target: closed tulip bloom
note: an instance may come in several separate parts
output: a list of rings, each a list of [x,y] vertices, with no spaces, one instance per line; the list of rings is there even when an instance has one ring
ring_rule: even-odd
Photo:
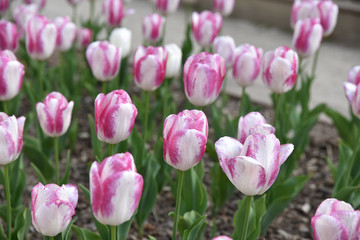
[[[104,0],[103,3],[102,7],[102,11],[105,17],[107,24],[112,27],[117,27],[121,25],[122,20],[125,16],[123,3],[122,0]]]
[[[165,13],[174,13],[177,9],[180,2],[180,0],[155,0],[156,2],[156,7],[160,12]]]
[[[359,118],[360,118],[360,83],[359,83],[356,85],[352,83],[348,82],[345,82],[344,85],[345,93],[348,100],[351,106],[351,107],[353,114]]]
[[[234,39],[230,36],[219,36],[221,37],[216,37],[214,41],[214,51],[225,59],[227,67],[231,67],[233,62],[233,53],[235,49],[235,43]]]
[[[93,33],[91,29],[87,28],[81,28],[77,30],[77,46],[83,48],[83,47],[87,47],[91,42],[92,41],[92,37]]]
[[[324,0],[317,2],[316,7],[313,12],[313,17],[318,17],[323,28],[323,35],[326,37],[330,35],[334,30],[336,26],[339,9],[337,4],[333,3],[332,0]]]
[[[40,8],[38,9],[42,9],[44,8],[46,4],[46,0],[24,0],[25,3],[29,5],[31,4],[35,4]]]
[[[62,185],[61,187],[55,184],[48,184],[44,186],[42,183],[38,183],[37,185],[33,187],[31,194],[31,213],[32,223],[36,230],[42,234],[46,236],[55,236],[65,230],[71,221],[72,217],[75,213],[75,209],[77,205],[78,199],[78,191],[76,185],[70,184]]]
[[[93,163],[90,170],[90,191],[92,211],[95,217],[100,223],[115,226],[119,225],[129,220],[132,216],[137,208],[142,194],[143,186],[143,179],[141,175],[137,173],[133,157],[130,153],[126,153],[118,154],[105,158],[101,164],[97,162]]]
[[[216,237],[211,240],[231,240],[233,239],[224,235],[222,235],[217,237]]]
[[[211,45],[218,34],[219,33],[222,26],[222,21],[223,23],[222,16],[218,13],[213,13],[209,11],[204,11],[200,14],[196,12],[195,11],[192,15],[192,31],[195,38],[195,39],[199,45],[203,47],[207,47]]]
[[[23,36],[22,35],[26,28],[28,20],[30,19],[38,13],[39,7],[35,4],[32,4],[28,5],[18,5],[14,8],[13,13],[13,17],[17,26],[19,31],[19,35]]]
[[[249,136],[256,133],[260,133],[264,135],[275,133],[275,128],[266,122],[265,118],[263,117],[261,113],[257,112],[250,112],[244,116],[240,117],[238,124],[238,132],[237,139],[241,142],[239,143],[244,144],[248,136]]]
[[[121,58],[121,49],[112,44],[107,41],[97,41],[91,43],[88,47],[86,51],[86,57],[89,64],[91,68],[93,74],[97,80],[102,81],[109,81],[113,79],[118,73],[120,68]]]
[[[139,46],[135,53],[133,65],[134,78],[135,82],[138,86],[144,90],[148,91],[152,91],[158,88],[163,82],[165,78],[166,68],[167,59],[168,55],[166,51],[163,47],[153,47],[151,46],[147,48],[143,46]]]
[[[115,28],[111,33],[109,39],[110,43],[111,43],[119,48],[121,48],[122,56],[122,58],[128,57],[130,53],[131,49],[132,37],[132,33],[129,29],[125,28]]]
[[[263,73],[262,77],[265,84],[274,92],[278,94],[284,93],[292,89],[297,80],[298,62],[298,57],[297,53],[289,48],[284,46],[281,46],[273,51],[268,51],[264,56],[262,68]]]
[[[0,101],[6,101],[10,100],[16,96],[19,92],[21,88],[24,74],[24,66],[17,60],[15,56],[12,52],[8,50],[0,51]]]
[[[183,79],[185,92],[188,99],[191,103],[197,106],[205,106],[210,104],[215,101],[219,94],[222,86],[222,83],[226,73],[226,66],[225,61],[220,55],[216,54],[212,54],[205,52],[200,53],[190,57],[186,60],[183,71]]]
[[[360,83],[360,66],[356,66],[354,67],[349,71],[348,76],[348,82],[352,83],[356,85]]]
[[[136,116],[138,112],[136,107],[133,105],[131,100],[128,94],[123,90],[115,90],[105,95],[102,93],[99,94],[95,100],[95,127],[99,140],[106,143],[115,144],[120,142],[128,138],[133,128]]]
[[[248,44],[243,44],[235,49],[233,55],[232,75],[234,80],[238,84],[242,87],[247,87],[253,84],[260,72],[261,67],[262,49]]]
[[[229,179],[238,190],[244,194],[249,196],[260,195],[267,191],[275,181],[281,166],[292,152],[295,147],[291,144],[280,145],[279,141],[274,134],[269,134],[265,135],[256,133],[248,137],[245,142],[244,145],[235,139],[228,137],[220,138],[215,144],[215,148],[222,168]]]
[[[72,22],[71,21],[69,17],[58,17],[54,19],[54,24],[56,25],[57,31],[56,47],[61,51],[65,51],[69,50],[72,46],[74,42],[76,36],[77,30],[76,25]]]
[[[67,100],[61,93],[57,92],[52,92],[47,95],[43,103],[39,101],[36,105],[36,109],[39,122],[42,129],[45,135],[52,137],[56,137],[64,135],[68,129],[70,125],[71,121],[71,117],[74,103],[73,101],[69,102]]]
[[[160,15],[156,13],[148,15],[143,19],[142,24],[142,32],[144,39],[144,40],[148,41],[152,43],[155,43],[159,41],[163,35],[164,26],[166,19]]]
[[[321,203],[317,209],[315,215],[311,219],[311,223],[313,230],[313,235],[315,240],[354,240],[360,238],[360,211],[354,210],[352,206],[344,201],[340,201],[336,199],[332,198],[328,198]]]
[[[295,0],[293,3],[291,13],[291,27],[294,28],[298,20],[304,20],[308,18],[313,18],[314,16],[313,12],[316,7],[317,0]]]
[[[22,116],[18,118],[14,116],[8,116],[5,112],[0,112],[0,140],[1,144],[0,157],[0,165],[6,165],[16,160],[19,156],[21,152],[23,144],[23,132],[25,120],[25,117]]]
[[[12,51],[16,51],[18,47],[19,43],[19,40],[18,33],[16,25],[11,22],[4,20],[0,20],[0,50],[4,50],[7,49]]]
[[[213,0],[213,7],[214,11],[221,13],[222,16],[229,16],[232,12],[234,8],[235,4],[235,0]]]
[[[205,153],[208,134],[208,122],[206,116],[202,111],[196,110],[184,110],[177,115],[173,114],[169,116],[165,119],[163,130],[163,140],[164,138],[163,148],[164,160],[170,165],[178,170],[185,171],[193,167],[199,163]]]
[[[3,13],[7,11],[9,7],[9,0],[0,0],[0,13]]]
[[[299,20],[296,24],[294,29],[294,33],[293,37],[292,44],[299,55],[303,57],[308,57],[314,54],[320,46],[322,38],[323,31],[322,27],[318,18],[312,19]]]
[[[165,48],[168,54],[167,62],[166,67],[166,77],[168,78],[172,78],[178,76],[180,73],[182,57],[182,52],[181,48],[177,45],[173,43],[174,44],[169,44],[165,45]]]

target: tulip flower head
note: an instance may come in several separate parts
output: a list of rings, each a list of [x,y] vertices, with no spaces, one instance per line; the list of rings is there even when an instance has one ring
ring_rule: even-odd
[[[217,237],[216,237],[211,240],[231,240],[233,239],[224,235],[222,235]]]
[[[334,1],[331,0],[324,0],[317,2],[316,6],[313,11],[313,17],[317,17],[320,19],[320,23],[322,26],[323,30],[323,34],[325,37],[329,36],[333,32],[335,28],[337,23],[337,19],[339,11],[338,5],[332,2]]]
[[[292,89],[295,84],[297,79],[298,63],[298,57],[297,53],[289,48],[284,46],[280,46],[273,51],[269,51],[265,53],[262,67],[263,73],[262,77],[265,84],[274,92],[278,94],[284,93]]]
[[[9,1],[11,0],[0,0],[0,12],[1,14],[7,11],[9,7]]]
[[[225,61],[220,55],[216,54],[212,54],[205,52],[200,53],[190,57],[186,60],[183,71],[183,75],[184,87],[186,95],[189,101],[193,104],[197,106],[205,106],[210,104],[215,101],[219,94],[222,86],[222,83],[226,73],[226,66]]]
[[[168,54],[167,62],[166,67],[166,78],[170,78],[178,76],[180,73],[182,57],[182,53],[181,48],[177,45],[173,43],[174,44],[169,44],[165,45],[165,48]]]
[[[359,83],[356,85],[352,83],[348,82],[346,82],[342,85],[344,85],[345,93],[348,100],[350,104],[353,114],[359,118],[360,118],[360,83]]]
[[[311,219],[311,223],[313,230],[313,235],[315,240],[335,240],[356,239],[360,239],[360,211],[354,210],[352,206],[344,201],[340,201],[336,199],[332,198],[328,198],[321,203],[317,209],[315,215]]]
[[[348,76],[348,82],[352,83],[356,85],[360,83],[360,66],[356,66],[354,67],[349,71]]]
[[[145,41],[147,41],[151,43],[155,43],[157,42],[162,38],[163,34],[164,26],[166,19],[160,15],[156,13],[155,13],[148,15],[143,19],[142,24],[142,33]]]
[[[26,28],[28,20],[30,19],[38,13],[39,7],[35,4],[26,5],[22,5],[20,4],[15,7],[13,11],[13,17],[18,28],[19,34],[20,35],[22,35]]]
[[[107,224],[113,226],[119,225],[129,220],[132,216],[137,208],[142,194],[143,186],[143,179],[141,175],[137,173],[135,164],[132,155],[128,153],[116,154],[104,159],[102,163],[94,162],[91,167],[90,172],[90,191],[92,211],[96,219],[103,224]]]
[[[103,3],[102,7],[102,11],[105,17],[107,24],[112,27],[119,27],[121,24],[122,20],[125,16],[126,15],[124,12],[124,6],[122,0],[104,0]]]
[[[199,163],[205,153],[208,134],[208,122],[206,116],[202,111],[196,110],[184,110],[177,115],[173,114],[169,116],[165,119],[163,131],[163,136],[164,140],[163,147],[164,160],[170,165],[178,170],[185,171],[193,167]]]
[[[0,165],[6,165],[16,160],[19,156],[21,152],[23,144],[23,132],[25,120],[25,117],[22,116],[18,118],[14,116],[8,116],[5,112],[0,112],[0,141],[2,145],[0,152]]]
[[[76,24],[72,23],[69,17],[58,17],[54,19],[54,22],[57,28],[57,32],[56,47],[61,51],[65,51],[69,50],[72,46],[74,42],[76,35],[77,31]]]
[[[52,92],[47,95],[43,103],[39,101],[36,105],[36,109],[39,122],[42,129],[45,135],[52,137],[56,137],[64,135],[68,129],[70,125],[71,121],[71,117],[74,104],[74,101],[68,102],[67,100],[61,93],[57,92]]]
[[[295,0],[293,3],[291,13],[291,27],[294,28],[298,20],[303,20],[310,18],[313,18],[314,16],[313,12],[316,7],[317,1],[318,0]]]
[[[75,209],[77,205],[78,199],[78,191],[76,186],[71,184],[62,185],[61,187],[55,184],[50,184],[44,185],[40,183],[33,187],[31,195],[31,213],[32,223],[36,230],[42,234],[46,236],[55,236],[65,230],[71,221],[72,217],[75,213]]]
[[[132,36],[132,32],[129,29],[125,28],[117,28],[113,30],[110,35],[109,38],[110,43],[111,43],[119,48],[121,48],[122,58],[128,57],[130,53],[131,49]]]
[[[165,14],[170,13],[174,13],[177,9],[180,2],[180,0],[155,0],[156,6],[157,9],[161,12]]]
[[[0,50],[4,50],[7,49],[13,51],[13,52],[17,50],[19,43],[19,37],[16,25],[11,22],[4,20],[0,20]]]
[[[91,43],[92,37],[93,34],[91,29],[87,28],[81,28],[77,30],[77,46],[83,48],[81,47],[86,47]]]
[[[222,21],[223,23],[222,16],[218,13],[213,13],[209,11],[204,11],[200,14],[196,12],[195,11],[192,15],[192,29],[193,35],[198,44],[202,47],[207,47],[211,45],[218,34],[219,33],[222,26]]]
[[[213,8],[215,12],[217,12],[221,13],[222,16],[229,16],[232,12],[234,8],[235,4],[235,0],[213,0]]]
[[[216,37],[214,41],[214,48],[215,52],[224,58],[226,62],[226,66],[228,67],[232,66],[233,60],[233,53],[235,49],[235,43],[234,39],[230,36],[218,36],[220,37]]]

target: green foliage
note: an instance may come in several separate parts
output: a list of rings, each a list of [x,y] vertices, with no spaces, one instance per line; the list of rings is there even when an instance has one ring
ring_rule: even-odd
[[[100,236],[97,234],[90,231],[86,229],[77,227],[78,226],[73,225],[72,228],[73,231],[76,237],[76,239],[81,240],[101,240]]]
[[[192,239],[202,240],[203,238],[204,232],[207,225],[205,221],[207,216],[203,216],[197,212],[192,210],[193,211],[186,212],[179,220],[178,227],[180,234],[182,240],[194,240]]]

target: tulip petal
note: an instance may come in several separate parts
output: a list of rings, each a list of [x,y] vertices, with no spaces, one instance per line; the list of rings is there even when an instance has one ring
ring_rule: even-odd
[[[280,152],[279,156],[280,160],[280,165],[282,165],[290,155],[293,151],[294,149],[294,145],[292,144],[284,144],[280,146]]]
[[[220,162],[229,159],[234,158],[240,155],[243,146],[240,142],[233,138],[229,137],[221,137],[215,144],[215,148]]]
[[[339,220],[332,216],[326,215],[315,215],[311,220],[311,222],[313,229],[314,240],[348,240],[348,232],[344,224],[339,221]]]

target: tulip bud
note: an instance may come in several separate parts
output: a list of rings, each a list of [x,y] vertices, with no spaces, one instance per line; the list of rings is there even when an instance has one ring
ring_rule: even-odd
[[[13,13],[13,17],[18,28],[19,32],[19,36],[23,36],[22,35],[26,28],[28,20],[32,18],[33,16],[37,15],[38,11],[38,6],[35,4],[32,4],[28,5],[19,5],[14,8]]]
[[[177,9],[180,2],[180,0],[155,0],[156,2],[156,7],[160,12],[165,13],[174,13]]]
[[[69,17],[59,17],[55,18],[54,23],[56,25],[57,29],[57,35],[56,44],[57,48],[61,51],[65,51],[69,50],[72,46],[74,42],[76,35],[77,31],[76,24],[72,23]]]
[[[291,15],[291,27],[294,28],[298,20],[304,20],[308,18],[313,18],[313,12],[315,7],[316,9],[316,2],[318,1],[312,0],[295,0],[292,6]]]
[[[96,79],[100,81],[109,81],[113,79],[117,75],[119,71],[121,60],[121,49],[112,44],[107,41],[99,41],[95,42],[92,42],[88,47],[86,51],[86,57],[89,64],[91,68],[92,72]]]
[[[1,72],[0,79],[0,101],[5,101],[10,100],[16,96],[19,92],[21,88],[24,74],[24,66],[17,60],[15,56],[12,52],[8,50],[0,51],[0,74]]]
[[[104,15],[108,25],[112,27],[117,27],[121,25],[122,20],[125,16],[123,3],[122,0],[104,0],[103,3],[102,7],[102,11]]]
[[[81,28],[77,30],[77,46],[81,48],[86,47],[91,43],[92,39],[92,34],[93,34],[91,29],[87,28]]]
[[[218,13],[213,13],[209,11],[204,11],[200,14],[196,12],[195,11],[192,15],[192,31],[195,38],[195,39],[199,45],[203,47],[207,47],[211,45],[218,34],[221,28],[222,24],[222,16]]]
[[[57,32],[55,24],[49,22],[49,20],[44,16],[34,16],[28,20],[26,30],[26,38],[25,40],[28,53],[33,59],[40,60],[44,60],[50,57],[54,51],[56,44],[56,40]]]
[[[219,36],[221,37],[216,37],[214,41],[214,47],[215,53],[219,54],[221,56],[225,59],[227,67],[228,67],[232,66],[233,60],[233,53],[235,49],[235,43],[234,39],[230,36]]]
[[[0,0],[0,13],[3,13],[7,11],[9,7],[9,0]]]
[[[155,43],[159,41],[163,35],[164,26],[166,19],[160,15],[156,13],[148,15],[143,19],[142,26],[142,33],[145,41],[148,41],[152,43]]]
[[[133,65],[134,78],[136,85],[144,90],[148,91],[152,91],[156,89],[161,85],[165,78],[166,68],[166,64],[168,55],[166,51],[163,47],[153,47],[151,46],[147,48],[143,46],[139,46],[135,53]]]
[[[128,57],[131,50],[132,34],[132,33],[129,29],[125,28],[115,28],[111,33],[109,39],[110,43],[111,43],[119,48],[121,48],[122,58]]]
[[[173,114],[169,116],[165,119],[163,130],[163,147],[164,159],[168,164],[181,171],[185,171],[193,167],[199,163],[205,153],[208,134],[208,122],[206,116],[202,111],[196,110],[184,110],[177,115]]]
[[[315,9],[314,7],[313,17],[318,17],[322,26],[323,30],[323,34],[325,38],[326,37],[330,35],[334,30],[337,23],[337,19],[339,10],[338,5],[334,3],[330,0],[325,0],[317,2]]]
[[[221,13],[222,16],[229,16],[232,12],[234,8],[235,4],[235,0],[213,0],[213,8],[215,12],[217,12]]]
[[[143,186],[143,179],[141,175],[137,173],[133,157],[130,153],[126,153],[118,154],[105,158],[101,164],[97,162],[93,163],[90,170],[90,191],[92,211],[95,217],[100,223],[115,226],[119,225],[129,220],[132,216],[137,208],[142,194]]]
[[[6,165],[16,160],[19,156],[21,152],[23,144],[23,132],[25,120],[25,117],[22,116],[18,118],[14,116],[8,116],[5,112],[0,112],[0,141],[2,145],[0,152],[0,165]]]
[[[11,22],[4,20],[0,20],[0,49],[3,50],[7,49],[13,51],[13,52],[17,50],[19,43],[18,31],[17,30],[16,25]]]
[[[249,136],[245,141],[244,145],[235,139],[228,137],[220,138],[215,144],[215,148],[222,168],[229,179],[238,190],[244,194],[249,196],[260,195],[267,191],[275,181],[281,166],[292,152],[295,147],[291,144],[280,145],[280,141],[276,138],[274,134],[269,134],[265,135],[257,133]]]
[[[216,237],[211,240],[231,240],[233,239],[224,235],[222,235],[217,237]]]
[[[36,230],[42,234],[46,236],[55,236],[65,230],[71,221],[72,217],[75,213],[75,209],[78,201],[78,191],[76,186],[71,184],[62,185],[61,187],[55,184],[50,184],[44,185],[40,183],[33,187],[31,195],[31,213],[32,223]]]
[[[349,71],[348,76],[348,82],[352,83],[356,85],[360,83],[360,66],[356,66],[354,67]]]
[[[262,67],[263,73],[262,77],[265,84],[274,92],[278,94],[284,93],[292,89],[297,80],[298,62],[298,54],[289,48],[284,46],[280,46],[273,51],[269,51],[265,54],[263,63]]]
[[[67,100],[61,93],[57,92],[52,92],[45,97],[44,103],[40,102],[36,103],[36,109],[39,122],[42,129],[45,135],[52,137],[56,137],[64,135],[70,125],[72,112],[74,103],[73,101],[69,102]]]
[[[183,79],[185,92],[188,99],[191,103],[197,106],[205,106],[210,104],[215,101],[219,94],[222,86],[222,83],[226,73],[226,65],[224,59],[220,55],[216,54],[212,54],[205,52],[200,53],[190,57],[186,60],[183,71]]]
[[[360,237],[360,211],[354,210],[352,206],[344,201],[340,201],[336,199],[332,198],[328,198],[321,203],[317,209],[315,215],[311,219],[311,223],[313,230],[313,235],[315,240],[323,240],[334,239],[332,240],[359,239]]]
[[[172,78],[178,76],[180,73],[182,57],[182,52],[181,48],[177,45],[173,43],[174,44],[169,44],[165,45],[165,48],[168,54],[168,56],[166,66],[166,77],[168,78]]]
[[[100,93],[95,100],[95,126],[98,137],[100,141],[112,144],[116,144],[128,138],[133,128],[136,116],[138,112],[136,107],[133,105],[131,100],[128,94],[123,90],[115,90],[105,95],[102,93]]]
[[[46,0],[24,0],[24,2],[28,5],[32,4],[36,4],[39,8],[39,9],[43,9],[44,8],[46,4]]]
[[[261,67],[262,49],[248,44],[243,44],[235,49],[233,55],[232,75],[234,80],[238,84],[242,87],[247,87],[253,84],[260,72]]]
[[[346,82],[342,85],[344,85],[345,93],[348,100],[351,106],[353,114],[359,118],[360,118],[360,83],[359,83],[356,85],[352,83],[348,82]]]

